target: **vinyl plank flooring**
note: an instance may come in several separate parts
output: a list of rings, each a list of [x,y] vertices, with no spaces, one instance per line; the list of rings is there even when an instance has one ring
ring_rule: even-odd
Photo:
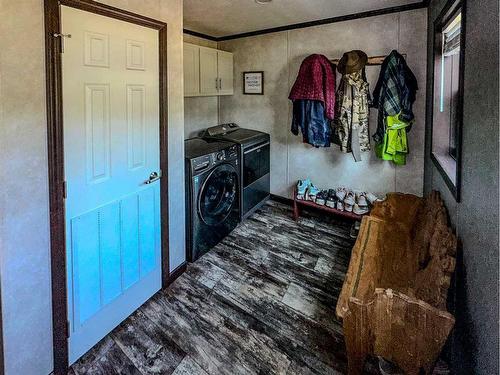
[[[115,345],[114,341],[110,336],[106,336],[96,345],[82,357],[72,366],[72,370],[78,375],[86,374],[91,366],[103,356],[110,352],[110,349]]]
[[[117,344],[113,342],[104,355],[95,360],[86,368],[84,372],[81,370],[75,370],[76,374],[95,375],[143,375],[134,365],[132,362],[118,346]]]
[[[333,332],[339,331],[340,325],[338,321],[334,318],[336,304],[330,303],[329,298],[325,298],[322,300],[318,298],[318,294],[314,294],[305,288],[292,282],[282,300],[285,305],[297,311],[313,320]]]
[[[267,295],[259,290],[251,287],[243,287],[233,280],[224,279],[214,288],[214,292],[228,300],[232,300],[260,321],[270,328],[268,335],[275,340],[291,359],[298,363],[306,363],[319,374],[327,374],[338,368],[345,369],[346,362],[344,344],[340,335],[336,336],[319,324],[282,303],[272,296]]]
[[[121,349],[131,360],[136,367],[144,374],[162,374],[167,375],[173,373],[186,354],[177,344],[168,338],[163,331],[159,330],[156,326],[143,312],[139,310],[130,317],[121,325],[113,331],[111,335],[116,343]]]
[[[196,292],[203,287],[186,278],[177,281],[170,292],[186,305],[196,306],[198,310],[198,317],[211,323],[221,334],[227,340],[232,343],[235,355],[247,367],[253,369],[252,373],[280,374],[285,373],[289,365],[289,361],[285,354],[281,352],[274,342],[266,333],[264,324],[258,320],[245,310],[230,301],[225,299],[214,293],[210,294],[208,298],[203,298],[204,294]]]
[[[341,323],[335,316],[335,306],[345,277],[354,240],[349,237],[350,223],[334,218],[318,216],[315,212],[304,211],[297,222],[293,220],[291,207],[271,201],[241,224],[219,244],[197,261],[188,265],[187,270],[168,288],[159,292],[72,366],[69,375],[96,374],[146,375],[150,374],[181,375],[260,375],[269,374],[292,375],[333,375],[346,373],[347,363]],[[367,361],[365,372],[376,374],[377,361]]]
[[[187,306],[173,296],[158,296],[142,308],[145,313],[169,338],[175,342],[210,374],[249,374],[253,373],[236,359],[233,345],[215,329],[213,325],[200,317],[199,307]]]
[[[196,262],[188,265],[187,269],[186,274],[206,287],[212,289],[216,285],[218,281],[224,277],[227,277],[227,273],[220,267],[213,263],[209,262],[207,258],[202,257]]]
[[[191,356],[186,356],[175,370],[172,375],[208,375],[208,373],[199,365],[193,360]]]

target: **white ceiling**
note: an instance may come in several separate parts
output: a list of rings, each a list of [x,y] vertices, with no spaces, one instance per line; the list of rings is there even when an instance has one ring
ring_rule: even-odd
[[[421,2],[419,0],[274,0],[270,3],[265,5],[258,4],[253,0],[184,0],[184,28],[190,30],[216,37],[220,37],[305,22],[375,10]]]

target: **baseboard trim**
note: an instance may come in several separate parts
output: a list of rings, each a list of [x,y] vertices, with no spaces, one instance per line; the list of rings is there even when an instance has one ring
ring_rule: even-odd
[[[281,203],[289,206],[293,206],[293,200],[289,198],[271,194],[270,199],[279,203]]]
[[[185,261],[173,271],[170,274],[167,283],[167,287],[170,285],[179,277],[186,271],[187,267],[187,261]]]
[[[241,220],[244,221],[259,209],[270,199],[271,199],[271,195],[269,195],[267,196],[257,204],[246,213],[243,215]]]

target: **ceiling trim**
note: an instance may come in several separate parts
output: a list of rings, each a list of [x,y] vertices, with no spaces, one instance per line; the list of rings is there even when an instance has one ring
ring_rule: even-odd
[[[213,41],[219,41],[220,39],[221,38],[211,36],[209,35],[186,29],[183,29],[183,33],[197,37],[202,38]]]
[[[317,26],[334,23],[370,17],[420,9],[428,7],[430,0],[422,0],[422,1],[411,4],[404,5],[363,12],[340,16],[305,22],[270,28],[255,31],[236,34],[219,37],[216,37],[190,30],[184,28],[184,33],[217,42],[242,38],[297,29]]]

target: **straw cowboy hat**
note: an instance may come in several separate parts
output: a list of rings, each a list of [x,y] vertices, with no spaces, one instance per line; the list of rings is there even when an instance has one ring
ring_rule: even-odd
[[[350,74],[358,71],[364,68],[368,60],[368,57],[366,53],[360,50],[355,50],[348,52],[344,53],[338,64],[337,70],[342,74]]]

